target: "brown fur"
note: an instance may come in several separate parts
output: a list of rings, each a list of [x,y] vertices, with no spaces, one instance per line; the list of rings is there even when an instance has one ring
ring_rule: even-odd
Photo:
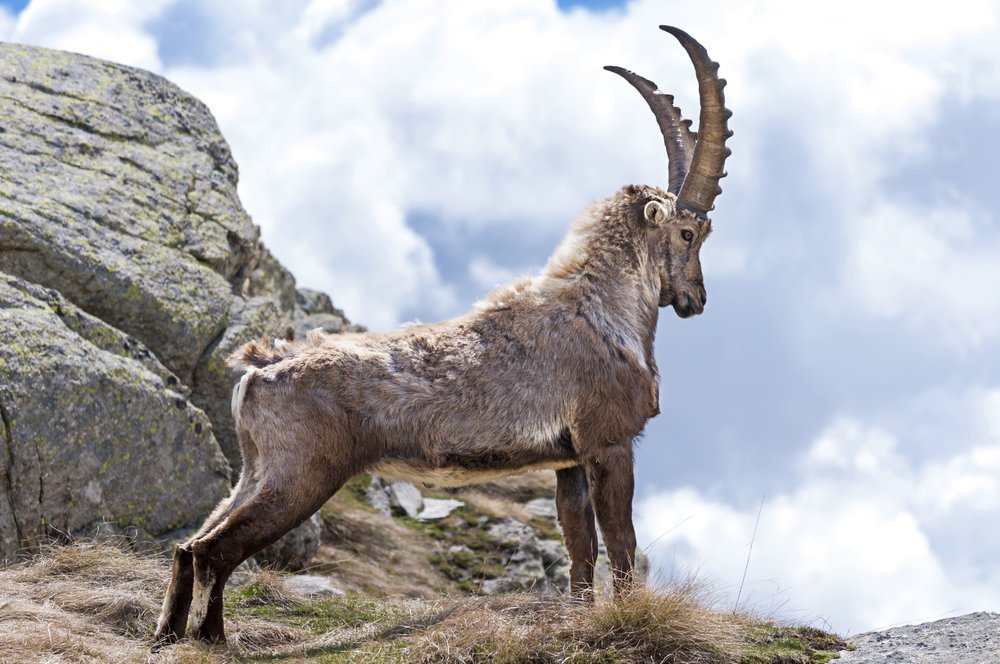
[[[469,314],[437,324],[411,326],[395,332],[328,335],[317,332],[300,341],[251,341],[233,354],[229,364],[246,370],[234,393],[234,415],[243,455],[243,473],[233,495],[221,504],[197,534],[179,548],[157,631],[158,641],[183,637],[190,609],[195,637],[222,641],[222,588],[236,565],[310,516],[350,477],[367,471],[432,484],[458,485],[478,482],[504,474],[542,468],[557,470],[557,505],[571,562],[571,589],[576,596],[589,597],[597,548],[595,516],[606,540],[617,593],[631,587],[635,542],[631,516],[633,485],[633,441],[658,410],[658,375],[652,348],[659,306],[673,305],[681,317],[701,312],[705,298],[698,253],[711,223],[676,209],[674,196],[654,188],[630,186],[585,210],[541,274],[495,290]]]

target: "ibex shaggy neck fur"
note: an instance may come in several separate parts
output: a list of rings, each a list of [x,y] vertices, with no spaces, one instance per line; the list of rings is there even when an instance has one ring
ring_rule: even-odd
[[[702,312],[706,299],[698,252],[712,225],[706,216],[718,191],[728,133],[720,79],[703,48],[682,31],[666,27],[689,52],[699,78],[702,106],[699,141],[668,98],[648,81],[625,70],[612,67],[643,94],[661,126],[670,160],[670,191],[631,185],[589,207],[577,220],[540,275],[496,289],[468,315],[437,324],[412,326],[393,333],[333,335],[314,332],[297,342],[263,340],[247,344],[232,355],[230,365],[245,371],[233,395],[233,412],[243,456],[243,473],[231,497],[219,506],[196,535],[176,549],[172,577],[156,633],[158,642],[183,637],[189,617],[196,637],[212,641],[223,640],[222,591],[230,573],[240,563],[311,515],[350,478],[366,471],[433,485],[457,486],[534,469],[556,470],[558,512],[571,562],[571,591],[580,598],[590,597],[597,546],[595,515],[605,537],[617,593],[631,586],[635,544],[631,515],[633,487],[633,440],[658,410],[658,376],[652,348],[659,307],[672,306],[682,318]]]

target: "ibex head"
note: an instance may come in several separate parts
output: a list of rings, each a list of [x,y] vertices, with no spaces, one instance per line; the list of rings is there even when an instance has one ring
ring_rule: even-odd
[[[733,134],[726,125],[731,112],[725,108],[723,90],[726,81],[718,77],[718,64],[710,59],[705,48],[683,31],[670,26],[659,27],[675,36],[688,53],[694,65],[699,84],[700,106],[699,132],[690,131],[691,121],[683,118],[680,109],[673,105],[673,96],[659,92],[654,83],[626,69],[610,66],[605,69],[620,75],[639,91],[654,114],[664,139],[669,162],[669,195],[663,196],[651,192],[642,212],[649,227],[652,255],[658,260],[661,281],[659,303],[661,307],[673,305],[676,313],[683,318],[702,313],[707,300],[698,251],[711,230],[711,222],[706,215],[714,208],[714,200],[722,192],[718,181],[726,175],[723,165],[730,152],[724,141]]]

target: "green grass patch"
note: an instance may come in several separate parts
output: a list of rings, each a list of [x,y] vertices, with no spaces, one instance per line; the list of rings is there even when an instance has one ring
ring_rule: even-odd
[[[328,522],[346,509],[358,509],[369,512],[377,512],[367,501],[365,495],[371,484],[371,477],[367,475],[361,475],[353,478],[343,485],[331,499],[320,508],[320,517]]]
[[[762,623],[754,623],[746,635],[748,646],[747,651],[740,664],[823,664],[839,658],[839,651],[849,649],[849,644],[837,636],[812,627],[793,627]]]
[[[401,616],[400,608],[386,601],[373,600],[362,594],[352,593],[342,596],[308,599],[304,601],[292,599],[286,596],[277,596],[263,584],[249,584],[243,587],[227,593],[225,609],[226,616],[231,618],[252,617],[303,630],[313,635],[321,635],[347,628],[354,628],[366,625],[390,623]]]
[[[530,519],[529,525],[537,532],[540,539],[545,539],[556,540],[562,542],[564,538],[556,520],[537,516]]]

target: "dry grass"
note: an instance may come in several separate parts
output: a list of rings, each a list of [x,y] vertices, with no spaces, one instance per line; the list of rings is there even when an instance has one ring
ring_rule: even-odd
[[[424,537],[396,521],[373,510],[360,507],[349,502],[338,494],[322,509],[323,527],[321,546],[308,571],[331,576],[339,588],[383,596],[434,597],[446,582],[431,564],[428,557],[429,545]]]
[[[780,664],[827,661],[842,642],[821,632],[776,626],[770,622],[710,610],[713,601],[692,581],[635,593],[621,601],[599,600],[596,606],[582,605],[557,595],[513,594],[486,597],[463,594],[449,574],[450,559],[437,554],[458,543],[486,557],[496,552],[483,530],[489,521],[515,517],[542,529],[544,520],[524,513],[524,501],[554,493],[552,475],[538,472],[453,493],[468,503],[448,518],[432,523],[386,517],[371,509],[362,498],[365,485],[359,482],[338,493],[323,509],[323,542],[311,573],[327,574],[347,595],[306,598],[291,590],[283,573],[241,571],[227,589],[225,621],[230,645],[211,647],[187,641],[150,653],[149,646],[171,566],[166,556],[131,552],[126,542],[78,542],[44,547],[32,560],[0,569],[0,662],[165,662],[202,663],[255,661],[368,662],[624,663],[641,662]]]
[[[529,513],[524,504],[477,489],[460,491],[456,496],[472,509],[493,519],[499,520],[512,518],[525,523],[531,522],[533,515]]]
[[[689,583],[666,590],[637,592],[623,602],[583,606],[560,597],[523,594],[488,597],[439,597],[433,600],[395,599],[374,600],[360,594],[307,600],[286,588],[283,575],[262,571],[228,594],[226,619],[231,645],[213,648],[187,642],[149,653],[149,641],[169,572],[167,559],[126,552],[109,544],[80,542],[68,545],[46,547],[32,560],[0,570],[0,661],[43,662],[230,662],[263,658],[293,661],[358,662],[736,662],[740,656],[740,625],[733,619],[706,609],[697,586]]]
[[[487,661],[500,663],[545,662],[559,663],[636,662],[738,662],[742,655],[741,630],[735,620],[705,608],[700,592],[693,583],[667,589],[641,590],[618,602],[604,601],[593,607],[574,603],[563,598],[519,594],[465,599],[451,604],[442,613],[442,620],[429,629],[409,637],[403,654],[406,661],[467,663]]]
[[[165,562],[127,553],[113,546],[93,543],[84,543],[71,546],[47,546],[32,560],[8,568],[0,572],[0,661],[125,661],[142,659],[145,649],[139,641],[147,632],[159,609],[157,597],[164,589],[167,569]]]

